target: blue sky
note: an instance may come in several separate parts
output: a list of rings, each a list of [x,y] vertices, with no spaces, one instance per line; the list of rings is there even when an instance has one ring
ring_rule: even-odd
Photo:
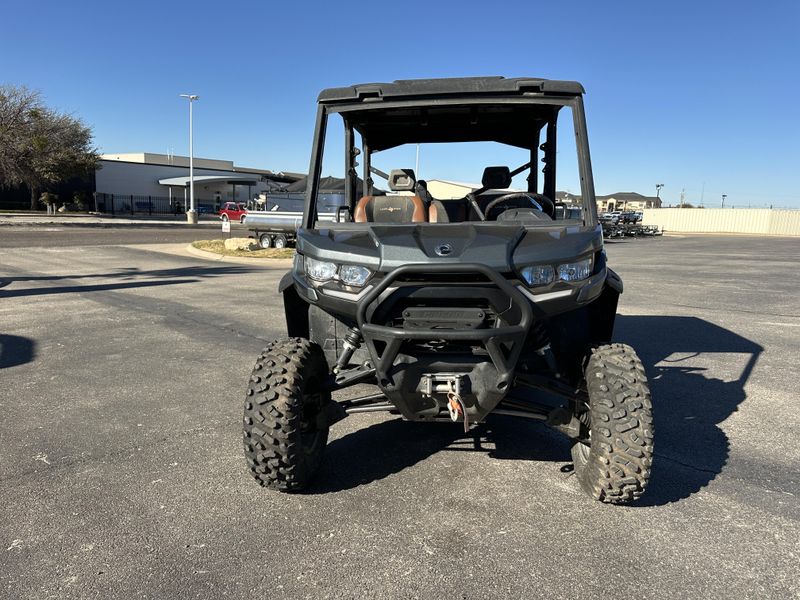
[[[15,2],[4,8],[0,53],[0,82],[39,88],[50,105],[75,114],[94,127],[97,146],[104,152],[141,151],[187,153],[186,105],[177,95],[186,91],[202,95],[195,112],[195,155],[234,160],[237,164],[277,170],[306,171],[317,92],[324,87],[407,78],[480,75],[531,76],[579,80],[584,84],[596,188],[599,194],[635,190],[652,196],[656,182],[665,184],[661,197],[676,204],[683,187],[689,200],[718,207],[721,193],[729,195],[725,205],[767,205],[800,207],[797,179],[800,163],[800,119],[796,110],[800,88],[800,3],[794,2],[560,2],[399,2],[395,3],[305,2],[160,2]],[[453,179],[476,180],[477,175],[453,157]]]

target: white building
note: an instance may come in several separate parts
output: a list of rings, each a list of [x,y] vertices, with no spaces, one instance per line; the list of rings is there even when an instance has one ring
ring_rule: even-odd
[[[111,197],[138,205],[145,199],[151,203],[155,201],[160,205],[180,206],[184,210],[188,207],[189,187],[189,157],[140,152],[142,153],[114,153],[101,155],[100,167],[95,174],[95,189],[102,204]],[[261,192],[276,188],[281,183],[289,183],[298,179],[301,175],[237,166],[231,161],[200,158],[194,158],[194,179],[195,197],[198,207],[216,210],[220,203],[227,201],[250,201]]]

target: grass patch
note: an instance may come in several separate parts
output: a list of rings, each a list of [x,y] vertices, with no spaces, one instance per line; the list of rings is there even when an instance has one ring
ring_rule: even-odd
[[[244,250],[229,250],[225,248],[223,240],[202,240],[192,242],[192,247],[202,250],[226,256],[241,257],[260,258],[288,259],[293,258],[295,252],[293,248],[274,249],[276,248],[260,249],[252,251]]]

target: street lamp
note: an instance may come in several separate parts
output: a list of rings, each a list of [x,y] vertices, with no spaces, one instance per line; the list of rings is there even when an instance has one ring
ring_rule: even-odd
[[[663,182],[658,184],[656,184],[657,198],[660,199],[660,191],[664,186]]]
[[[195,203],[194,190],[193,165],[193,102],[199,98],[199,95],[187,94],[181,94],[178,96],[189,99],[189,167],[190,189],[190,208],[187,214],[187,222],[191,224],[196,224],[198,220]]]
[[[722,203],[721,207],[724,208],[725,198],[726,200],[727,194],[722,194]]]

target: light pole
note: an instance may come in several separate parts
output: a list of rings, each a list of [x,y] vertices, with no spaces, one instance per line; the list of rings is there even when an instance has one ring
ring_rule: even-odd
[[[660,202],[660,191],[664,186],[664,184],[663,183],[659,183],[655,186],[656,188],[657,194],[657,198]]]
[[[198,220],[195,203],[194,190],[193,165],[193,102],[199,98],[199,95],[187,94],[181,94],[178,96],[189,99],[189,168],[190,190],[190,208],[187,214],[187,222],[191,224],[196,224]]]
[[[727,194],[722,194],[722,202],[721,207],[724,208],[725,198],[726,200]]]

